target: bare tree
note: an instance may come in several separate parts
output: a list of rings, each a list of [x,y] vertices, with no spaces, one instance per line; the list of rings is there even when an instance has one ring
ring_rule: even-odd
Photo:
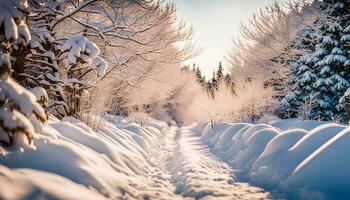
[[[240,38],[234,41],[233,45],[233,49],[228,60],[231,64],[232,68],[232,74],[236,77],[245,77],[249,79],[256,78],[265,79],[266,83],[275,87],[277,96],[282,96],[288,87],[287,83],[291,74],[289,64],[296,55],[300,53],[298,49],[293,48],[293,41],[300,30],[312,25],[316,16],[316,6],[310,4],[306,1],[298,1],[285,4],[274,3],[254,14],[247,25],[242,25]]]
[[[315,100],[310,99],[309,101],[306,101],[301,104],[298,110],[298,114],[297,116],[303,120],[309,120],[311,117],[311,113],[309,112],[311,112],[313,108],[315,108],[317,104]]]
[[[193,31],[191,27],[187,27],[185,23],[178,22],[176,15],[176,8],[174,4],[166,4],[161,1],[149,8],[145,8],[133,5],[126,5],[116,10],[116,13],[121,13],[123,14],[121,23],[129,28],[119,31],[118,34],[125,35],[130,35],[131,39],[117,37],[106,34],[112,43],[118,43],[118,46],[112,45],[105,45],[101,51],[110,66],[105,76],[95,90],[97,95],[94,99],[95,102],[104,102],[101,98],[110,99],[113,104],[111,109],[125,109],[125,107],[141,106],[133,100],[136,94],[145,93],[153,94],[153,92],[148,92],[152,85],[166,85],[158,88],[168,88],[176,82],[169,72],[175,71],[179,72],[181,62],[191,57],[198,52],[191,42]],[[86,34],[93,40],[99,36],[90,32]],[[145,98],[143,104],[151,103],[153,97],[149,96],[148,100]],[[103,94],[106,90],[111,92],[107,92],[113,95],[112,99]],[[131,18],[134,24],[127,23]],[[158,95],[157,100],[161,96],[165,98],[166,95]],[[115,103],[123,101],[124,105]],[[134,17],[140,18],[135,22]],[[105,41],[96,40],[97,43]],[[117,81],[120,84],[112,84]],[[154,92],[158,89],[153,88]]]

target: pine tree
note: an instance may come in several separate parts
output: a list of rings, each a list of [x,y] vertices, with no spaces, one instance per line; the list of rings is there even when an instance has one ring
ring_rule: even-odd
[[[232,94],[234,94],[234,81],[233,83],[232,78],[230,74],[226,74],[224,78],[224,81],[227,87],[231,89]]]
[[[188,72],[190,71],[190,69],[189,65],[186,65],[182,67],[181,70],[181,71]]]
[[[204,75],[203,77],[200,69],[197,65],[196,72],[196,79],[198,83],[202,86],[205,86],[206,83]]]
[[[28,0],[33,14],[27,19],[32,29],[32,39],[29,44],[31,48],[30,53],[26,58],[24,62],[25,67],[23,69],[22,73],[17,74],[16,79],[20,81],[21,84],[26,85],[27,88],[31,88],[39,86],[45,88],[48,93],[49,97],[52,101],[50,101],[50,108],[54,109],[58,105],[55,103],[63,101],[62,92],[62,80],[60,80],[59,65],[59,57],[58,59],[60,41],[56,37],[56,33],[53,26],[57,22],[58,18],[57,13],[63,12],[62,2],[54,0],[44,0],[42,1]]]
[[[220,61],[217,72],[216,73],[216,79],[218,83],[221,83],[223,81],[224,77],[222,64]]]
[[[98,55],[100,51],[95,44],[89,41],[83,36],[74,36],[70,38],[61,38],[57,36],[57,31],[54,26],[60,22],[62,13],[75,12],[70,10],[69,5],[56,0],[43,0],[39,1],[33,0],[29,0],[32,12],[28,19],[29,23],[32,28],[33,36],[30,42],[30,53],[23,59],[16,59],[21,61],[20,66],[26,65],[19,70],[16,70],[15,79],[28,88],[40,86],[46,89],[48,93],[50,101],[48,106],[52,113],[60,118],[67,116],[75,116],[80,109],[82,95],[90,89],[96,81],[98,77],[103,75],[107,67],[107,63]]]
[[[342,110],[343,108],[345,113],[344,116],[344,122],[348,122],[349,124],[350,116],[350,88],[348,88],[346,92],[345,92],[343,96],[340,100],[339,102],[340,102],[343,107]]]
[[[194,62],[191,69],[193,73],[194,72],[195,74],[196,70],[196,64]]]
[[[291,82],[292,89],[281,102],[281,107],[285,116],[294,117],[298,116],[298,109],[306,104],[310,105],[310,112],[309,117],[312,119],[333,120],[339,117],[342,122],[346,121],[345,112],[345,105],[342,97],[350,85],[350,73],[349,68],[350,64],[349,51],[349,45],[346,45],[350,39],[349,32],[350,28],[349,19],[349,15],[350,1],[337,0],[321,1],[321,7],[328,17],[324,19],[319,19],[315,22],[316,28],[314,29],[305,30],[303,34],[298,37],[295,43],[296,48],[300,48],[307,52],[303,55],[298,55],[295,62],[291,64],[294,76]]]
[[[216,77],[216,73],[214,70],[213,75],[213,76],[211,80],[213,91],[218,90],[218,81]]]
[[[0,144],[6,146],[19,145],[23,145],[27,142],[22,137],[26,138],[29,144],[32,142],[34,133],[40,131],[42,123],[46,121],[46,116],[44,110],[37,101],[37,99],[34,94],[27,90],[11,79],[12,70],[21,68],[18,62],[16,62],[18,53],[24,50],[25,46],[27,46],[31,37],[28,27],[25,20],[28,13],[27,0],[17,1],[12,0],[10,1],[0,1],[0,29],[5,31],[0,33]],[[15,65],[15,69],[11,67]]]
[[[294,117],[298,117],[299,109],[307,102],[312,102],[310,94],[315,91],[314,83],[317,79],[317,73],[315,67],[316,59],[315,55],[317,55],[321,52],[317,52],[313,55],[315,51],[315,46],[317,38],[317,35],[313,29],[307,29],[300,32],[296,41],[294,41],[293,48],[300,52],[297,56],[296,60],[291,62],[290,65],[293,74],[292,78],[289,83],[291,86],[291,88],[287,95],[280,101],[278,112],[279,115],[284,118]]]
[[[205,84],[207,85],[207,92],[210,97],[214,99],[215,98],[215,94],[218,90],[218,83],[216,78],[216,74],[214,70],[213,75],[213,76],[211,80],[207,82],[209,83]]]
[[[345,121],[344,112],[345,112],[344,108],[339,101],[346,91],[349,86],[350,88],[350,72],[349,68],[350,64],[350,58],[348,53],[349,49],[346,45],[346,35],[349,35],[350,23],[349,11],[350,5],[350,1],[336,0],[324,1],[323,7],[329,16],[327,19],[321,20],[320,24],[320,28],[318,31],[319,39],[319,43],[316,47],[316,52],[321,52],[316,57],[318,61],[315,65],[317,69],[319,78],[315,84],[315,89],[318,91],[313,93],[313,97],[317,104],[316,108],[314,109],[315,115],[324,120],[332,120],[336,117],[340,117],[342,121]]]

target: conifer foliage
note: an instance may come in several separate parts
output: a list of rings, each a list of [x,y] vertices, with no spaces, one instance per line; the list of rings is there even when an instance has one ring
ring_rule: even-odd
[[[28,143],[31,143],[35,132],[40,131],[42,123],[46,121],[46,115],[44,110],[38,102],[36,96],[11,79],[12,69],[12,65],[11,60],[15,51],[22,51],[24,47],[28,44],[31,38],[26,21],[26,17],[28,9],[28,5],[26,0],[16,1],[18,0],[0,1],[0,77],[0,143],[5,146],[20,145]],[[14,62],[14,67],[19,68],[23,67]]]
[[[348,121],[345,112],[345,101],[343,97],[345,93],[350,86],[350,75],[349,71],[350,63],[349,47],[350,35],[350,18],[349,14],[350,4],[349,0],[334,0],[330,1],[322,1],[321,8],[325,13],[325,17],[318,19],[315,23],[315,28],[305,30],[298,36],[296,44],[301,39],[301,46],[305,51],[296,61],[291,64],[293,69],[294,77],[291,83],[291,90],[281,102],[281,107],[285,117],[296,117],[300,113],[300,109],[307,109],[309,113],[308,119],[333,120]]]

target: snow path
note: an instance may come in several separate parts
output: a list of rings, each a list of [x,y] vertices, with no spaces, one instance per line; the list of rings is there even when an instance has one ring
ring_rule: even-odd
[[[160,159],[164,159],[165,155],[169,156],[166,162],[167,168],[170,172],[172,181],[176,188],[175,193],[183,196],[198,199],[268,199],[269,194],[260,188],[254,187],[246,183],[240,183],[236,181],[231,168],[225,163],[219,160],[209,151],[208,147],[201,142],[200,138],[187,127],[183,127],[169,133],[164,139],[164,147],[160,153]]]
[[[171,127],[169,133],[165,134],[161,140],[160,148],[158,149],[157,154],[150,158],[155,164],[149,175],[153,183],[149,186],[159,193],[158,199],[166,196],[166,199],[184,199],[184,197],[180,195],[175,193],[176,187],[172,183],[172,178],[171,174],[167,168],[166,164],[168,159],[173,153],[175,145],[172,141],[171,138],[176,129],[175,127]],[[157,192],[155,197],[157,198]],[[155,195],[150,195],[153,196]]]

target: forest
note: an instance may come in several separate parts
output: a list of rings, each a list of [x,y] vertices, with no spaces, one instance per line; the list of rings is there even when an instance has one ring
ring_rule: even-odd
[[[349,152],[350,130],[348,126],[350,118],[350,0],[296,0],[284,2],[272,2],[251,15],[247,23],[242,23],[239,36],[232,40],[231,48],[224,60],[216,64],[212,77],[203,73],[203,66],[189,62],[201,54],[201,47],[195,40],[195,28],[179,17],[177,1],[149,0],[0,0],[0,199],[218,199],[349,199],[350,175],[346,172],[350,165],[350,159],[343,155]],[[61,184],[55,190],[55,182]]]

